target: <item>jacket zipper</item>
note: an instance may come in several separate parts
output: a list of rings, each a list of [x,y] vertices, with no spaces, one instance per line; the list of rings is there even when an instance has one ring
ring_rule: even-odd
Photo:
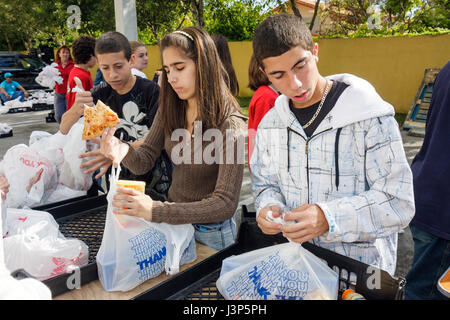
[[[314,135],[305,139],[305,152],[307,161],[306,168],[307,174],[307,178],[308,204],[309,204],[310,195],[309,192],[309,157],[309,141],[313,138],[319,135],[328,131],[332,130],[332,128],[328,128],[330,129],[325,130]]]

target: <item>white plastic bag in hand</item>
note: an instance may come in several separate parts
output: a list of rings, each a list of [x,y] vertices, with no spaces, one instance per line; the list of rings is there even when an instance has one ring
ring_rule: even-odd
[[[6,153],[2,162],[5,177],[8,179],[10,186],[6,199],[7,207],[12,208],[21,208],[25,206],[31,207],[45,201],[57,186],[57,171],[55,166],[51,161],[36,151],[23,144],[19,144],[10,148]]]
[[[51,215],[47,212],[31,210],[22,210],[8,209],[8,218],[7,222],[9,229],[9,234],[4,239],[5,264],[9,270],[13,270],[24,269],[34,277],[40,280],[44,280],[54,276],[68,272],[72,267],[85,265],[88,261],[88,248],[85,243],[77,239],[66,239],[59,231],[59,226]]]
[[[105,290],[110,291],[127,291],[132,289],[148,279],[156,277],[165,270],[169,273],[174,273],[178,271],[180,263],[187,263],[195,260],[196,256],[193,225],[189,224],[179,225],[170,225],[163,223],[155,223],[149,222],[144,219],[125,215],[116,215],[113,211],[112,201],[116,190],[116,182],[119,176],[120,168],[116,173],[113,167],[110,179],[110,189],[107,196],[108,206],[104,233],[101,245],[96,257],[99,279]]]
[[[42,86],[45,87],[52,89],[55,87],[56,83],[61,84],[62,84],[63,80],[58,69],[57,70],[57,65],[56,63],[52,63],[51,65],[44,67],[37,77],[35,79],[36,82]]]
[[[223,260],[221,274],[216,283],[218,289],[225,299],[236,300],[336,300],[338,292],[338,275],[320,259],[297,243],[287,243],[251,251],[240,255],[230,257]]]
[[[82,190],[84,191],[89,190],[93,182],[92,174],[85,174],[83,171],[87,169],[81,169],[80,166],[84,161],[88,161],[90,159],[81,159],[79,156],[89,150],[86,140],[82,140],[82,135],[84,124],[84,119],[83,117],[72,126],[67,136],[67,140],[63,149],[64,157],[64,163],[61,170],[59,182],[71,189],[76,190]]]

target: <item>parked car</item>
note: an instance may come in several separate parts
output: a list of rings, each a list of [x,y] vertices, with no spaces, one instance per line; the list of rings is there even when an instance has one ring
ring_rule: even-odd
[[[21,85],[27,90],[41,89],[43,90],[48,89],[39,85],[35,80],[40,71],[48,64],[39,59],[33,58],[27,55],[21,53],[11,52],[0,52],[0,82],[5,81],[4,74],[8,72],[13,73],[13,80],[18,82]]]

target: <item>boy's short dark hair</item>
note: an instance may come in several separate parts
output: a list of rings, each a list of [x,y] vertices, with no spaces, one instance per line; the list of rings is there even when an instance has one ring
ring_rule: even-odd
[[[267,17],[256,29],[253,40],[253,51],[258,64],[263,68],[262,60],[266,58],[279,56],[299,45],[304,49],[312,52],[314,44],[311,33],[310,31],[301,18],[291,14],[282,13]]]
[[[77,39],[74,42],[72,46],[72,52],[75,64],[85,64],[90,60],[92,56],[95,56],[95,50],[94,52],[96,41],[93,37],[87,36],[82,36]]]
[[[111,31],[104,34],[97,40],[95,48],[95,55],[101,54],[110,53],[124,52],[125,58],[129,61],[131,57],[131,48],[129,40],[121,33],[115,31]]]

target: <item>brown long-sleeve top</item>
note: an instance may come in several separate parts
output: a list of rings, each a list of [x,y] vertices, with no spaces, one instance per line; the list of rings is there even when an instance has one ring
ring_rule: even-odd
[[[180,141],[179,136],[166,134],[160,112],[157,112],[154,122],[143,143],[138,150],[131,147],[122,163],[135,174],[144,174],[153,168],[155,161],[164,148],[174,164],[174,169],[172,175],[172,183],[168,192],[168,202],[153,201],[152,212],[152,221],[172,224],[221,222],[231,218],[237,208],[243,175],[244,163],[245,134],[246,126],[244,121],[245,117],[236,112],[232,114],[225,119],[219,129],[223,138],[209,138],[207,129],[199,138],[196,126],[193,133],[197,136],[188,135]],[[211,154],[222,158],[222,161],[215,161],[210,164]],[[190,152],[190,159],[185,153]]]

